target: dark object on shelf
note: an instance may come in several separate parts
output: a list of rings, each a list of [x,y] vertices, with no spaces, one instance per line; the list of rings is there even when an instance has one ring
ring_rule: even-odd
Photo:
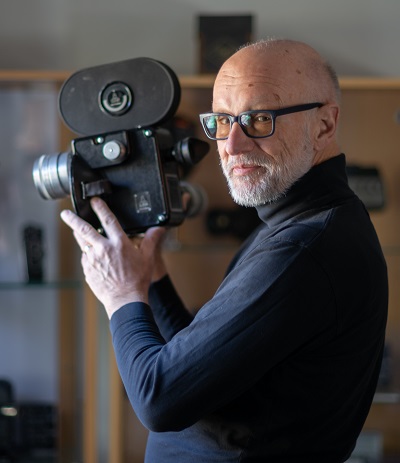
[[[198,17],[199,23],[199,32],[200,46],[199,73],[216,73],[224,61],[232,55],[242,45],[252,40],[252,29],[253,19],[251,15],[213,16],[204,16],[202,15]]]
[[[58,433],[57,424],[57,411],[54,405],[49,403],[35,402],[17,403],[14,396],[12,384],[7,380],[0,380],[0,463],[11,462],[23,462],[56,461],[57,451],[57,437]]]
[[[14,400],[13,391],[11,383],[7,380],[3,379],[0,379],[0,403],[6,403],[11,402]]]
[[[0,463],[13,461],[15,454],[14,450],[15,444],[15,415],[13,412],[15,409],[13,405],[14,399],[12,384],[6,379],[2,379],[0,382]]]
[[[223,235],[230,235],[241,240],[246,239],[261,222],[255,208],[237,207],[239,208],[228,210],[230,209],[212,209],[208,212],[207,217],[206,224],[208,232],[214,235],[222,236]]]
[[[43,259],[44,255],[43,242],[43,232],[41,227],[29,225],[23,229],[23,236],[26,256],[27,274],[28,281],[34,283],[43,281]]]
[[[354,191],[364,204],[368,210],[382,210],[385,206],[385,195],[383,182],[379,170],[374,167],[364,167],[353,165],[348,165],[346,169],[350,188]]]
[[[57,445],[57,414],[56,409],[52,404],[46,403],[22,403],[18,405],[18,411],[17,430],[19,451],[26,455],[40,453],[55,454]]]

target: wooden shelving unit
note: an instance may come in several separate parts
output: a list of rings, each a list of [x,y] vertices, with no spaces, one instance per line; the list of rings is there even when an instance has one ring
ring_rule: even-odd
[[[400,100],[400,80],[394,79],[343,77],[340,82],[343,91],[342,120],[340,134],[343,150],[351,162],[378,167],[384,178],[387,196],[387,206],[383,211],[371,213],[388,262],[391,292],[387,336],[393,353],[394,389],[384,393],[378,392],[366,425],[366,430],[377,430],[383,433],[385,452],[389,455],[400,455],[400,411],[399,394],[400,378],[397,372],[400,364],[400,236],[400,129],[399,122]],[[86,463],[98,463],[100,453],[106,448],[109,463],[136,462],[141,462],[142,443],[136,444],[136,451],[126,437],[126,427],[133,425],[132,433],[137,432],[145,440],[146,433],[135,418],[127,402],[117,371],[109,338],[98,333],[99,317],[105,325],[104,314],[88,288],[84,289],[83,345],[84,355],[82,442],[82,460]],[[239,245],[237,240],[227,237],[211,237],[204,229],[204,215],[187,221],[176,232],[174,238],[179,246],[166,252],[171,274],[187,305],[195,310],[211,297],[223,275],[226,267]],[[74,340],[79,330],[77,317],[71,309],[74,299],[61,289],[59,297],[60,335],[59,371],[60,383],[60,442],[61,460],[67,462],[71,448],[76,444],[75,432],[78,400],[76,386],[78,372],[74,371],[74,359],[77,354]],[[198,136],[203,138],[198,122],[198,113],[210,110],[214,75],[181,76],[182,99],[178,114],[199,126]],[[209,196],[209,207],[232,207],[219,166],[217,153],[213,147],[211,153],[191,172],[190,181],[201,184]],[[67,71],[0,71],[0,84],[24,85],[33,82],[49,82],[59,87],[71,73]],[[71,250],[76,247],[71,234],[60,222],[60,274],[64,279],[76,278],[76,261]],[[99,402],[108,400],[108,443],[104,443],[99,427],[103,419],[99,414]],[[105,350],[109,378],[105,393],[100,391],[99,370]],[[73,135],[61,123],[60,149],[65,150]],[[70,207],[69,202],[63,202],[59,207]]]

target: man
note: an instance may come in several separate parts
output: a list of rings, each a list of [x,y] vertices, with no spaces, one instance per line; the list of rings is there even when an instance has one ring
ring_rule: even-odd
[[[340,152],[336,137],[339,114],[339,90],[336,75],[315,50],[304,44],[286,40],[271,40],[244,47],[225,62],[215,80],[212,112],[200,116],[207,135],[217,141],[221,163],[233,199],[241,205],[256,207],[263,224],[245,241],[213,298],[193,317],[185,310],[167,275],[160,252],[163,229],[148,230],[141,242],[128,239],[105,204],[96,198],[91,205],[105,227],[106,239],[69,211],[62,212],[62,219],[72,228],[83,252],[82,263],[86,280],[109,314],[117,361],[129,398],[139,418],[150,430],[145,462],[184,462],[197,463],[228,462],[343,463],[350,455],[370,408],[379,375],[387,313],[387,277],[384,259],[373,227],[364,206],[348,187],[345,171],[345,157]]]

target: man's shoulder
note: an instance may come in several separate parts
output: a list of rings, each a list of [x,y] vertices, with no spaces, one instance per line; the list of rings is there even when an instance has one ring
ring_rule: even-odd
[[[257,234],[253,238],[253,244],[257,245],[261,244],[265,246],[283,243],[306,247],[326,239],[328,242],[343,241],[360,240],[360,229],[367,237],[375,235],[375,230],[368,214],[365,208],[356,196],[353,200],[341,202],[316,208],[311,208],[289,218],[271,227],[265,225],[260,227]]]

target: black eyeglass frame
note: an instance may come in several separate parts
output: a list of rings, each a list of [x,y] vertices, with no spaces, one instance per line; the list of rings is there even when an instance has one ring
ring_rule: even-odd
[[[251,110],[240,113],[236,116],[226,113],[220,113],[214,112],[204,113],[199,115],[203,129],[207,137],[212,140],[227,140],[235,122],[239,124],[245,135],[251,138],[267,138],[273,135],[275,131],[275,119],[279,116],[305,111],[324,106],[324,104],[315,102],[287,107],[275,110]],[[267,135],[257,136],[248,134],[246,127],[241,123],[240,118],[244,115],[255,114],[259,114],[261,113],[268,113],[271,117],[272,124],[271,133]],[[205,118],[212,115],[226,116],[230,122],[230,127],[228,136],[224,137],[213,137],[208,133],[208,129],[205,122]]]

